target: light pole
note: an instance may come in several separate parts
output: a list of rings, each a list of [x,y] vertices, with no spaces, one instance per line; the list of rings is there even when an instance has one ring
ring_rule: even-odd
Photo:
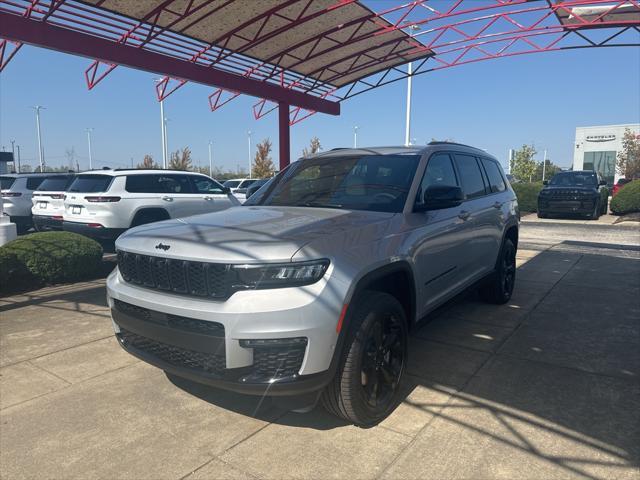
[[[209,169],[210,177],[213,178],[212,173],[212,148],[213,142],[211,141],[210,140],[208,144],[209,164]]]
[[[163,98],[160,102],[161,129],[162,154],[163,164],[163,169],[167,169],[167,151],[166,144],[167,146],[166,131],[166,121],[164,113],[164,103]]]
[[[40,172],[44,172],[44,155],[42,145],[41,135],[40,114],[40,110],[46,108],[41,106],[37,105],[31,108],[35,109],[36,115],[37,137],[38,145],[38,149],[40,168]]]
[[[412,67],[412,62],[407,63],[407,89],[406,112],[406,117],[405,140],[405,146],[411,146],[411,113],[412,81],[413,72]],[[421,28],[417,25],[410,25],[409,28],[410,31],[415,31]]]
[[[17,173],[20,173],[21,171],[21,164],[20,149],[20,145],[17,145],[17,150],[18,168]]]
[[[357,148],[357,138],[358,126],[354,126],[354,148]]]
[[[88,128],[86,129],[87,133],[88,142],[89,156],[89,170],[92,170],[92,148],[91,137],[91,133],[93,130],[93,128]]]
[[[13,165],[14,171],[16,168],[15,149],[15,140],[11,140],[12,149],[12,153]]]
[[[251,174],[253,173],[251,171],[252,169],[251,147],[251,138],[252,132],[250,131],[247,132],[248,138],[248,143],[249,163],[249,176],[250,180],[252,178]]]
[[[544,182],[545,181],[546,167],[547,151],[545,148],[543,158],[542,181]]]
[[[408,73],[407,82],[407,89],[406,112],[406,117],[405,140],[405,146],[410,146],[411,142],[410,138],[411,124],[411,106],[412,84],[412,62],[409,62],[407,66],[407,75]]]

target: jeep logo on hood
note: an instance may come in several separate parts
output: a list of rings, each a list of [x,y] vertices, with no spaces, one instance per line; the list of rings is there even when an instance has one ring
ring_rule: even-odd
[[[169,250],[171,248],[170,245],[166,245],[162,243],[160,243],[154,247],[156,248],[154,249],[159,249],[165,251]]]

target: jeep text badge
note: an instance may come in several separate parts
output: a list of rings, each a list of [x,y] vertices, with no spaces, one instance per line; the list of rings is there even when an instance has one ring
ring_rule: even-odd
[[[162,249],[160,250],[167,251],[169,248],[170,250],[170,245],[167,245],[160,243],[154,247],[156,248],[154,249]]]

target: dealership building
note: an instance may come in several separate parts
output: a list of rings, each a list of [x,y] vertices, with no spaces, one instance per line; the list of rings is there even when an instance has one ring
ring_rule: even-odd
[[[622,150],[623,136],[626,129],[630,130],[635,134],[636,138],[640,138],[640,124],[615,125],[582,127],[576,127],[575,143],[573,165],[573,170],[596,170],[606,179],[609,184],[613,184],[621,176],[616,173],[616,163],[617,153]]]

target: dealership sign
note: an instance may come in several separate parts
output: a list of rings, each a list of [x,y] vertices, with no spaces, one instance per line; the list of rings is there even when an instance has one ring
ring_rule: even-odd
[[[612,135],[598,135],[586,136],[586,141],[591,142],[605,142],[612,141],[616,139],[616,135],[610,134]]]

